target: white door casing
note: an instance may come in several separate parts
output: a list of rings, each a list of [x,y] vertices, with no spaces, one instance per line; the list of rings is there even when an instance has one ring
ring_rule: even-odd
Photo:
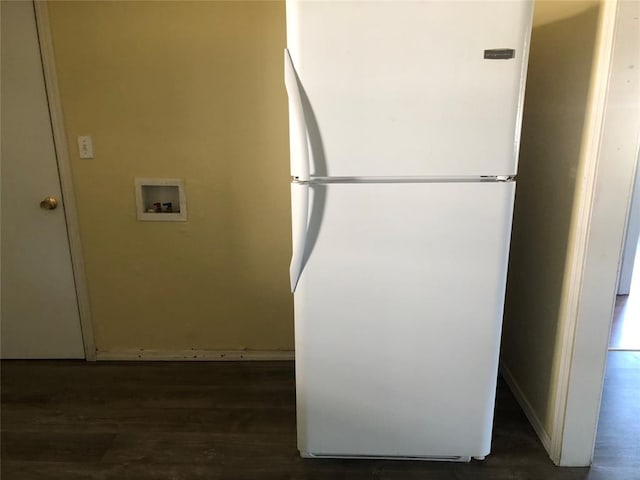
[[[2,314],[1,345],[3,358],[84,358],[85,354],[65,214],[65,203],[62,195],[34,9],[32,2],[1,2],[2,64],[2,199],[1,281]],[[40,203],[47,195],[58,199],[58,208],[51,210],[41,209]]]
[[[581,180],[576,192],[574,229],[565,298],[561,318],[559,347],[561,360],[554,386],[559,392],[554,405],[554,418],[550,456],[560,466],[588,466],[592,461],[607,354],[609,336],[615,301],[616,286],[640,138],[640,73],[637,67],[640,63],[640,53],[638,49],[640,2],[611,0],[603,3],[599,23],[599,36],[592,80],[590,109],[587,115],[583,165],[577,175]]]

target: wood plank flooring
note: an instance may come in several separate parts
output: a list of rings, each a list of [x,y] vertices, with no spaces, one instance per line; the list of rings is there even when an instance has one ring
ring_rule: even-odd
[[[611,351],[608,355],[607,366],[594,455],[594,463],[596,470],[605,472],[613,469],[620,475],[612,478],[621,478],[640,479],[640,352]]]
[[[485,461],[466,464],[377,460],[325,460],[301,459],[296,449],[294,368],[292,362],[221,362],[89,363],[70,361],[4,361],[2,365],[2,459],[1,472],[3,480],[41,479],[137,479],[334,479],[543,480],[636,480],[634,462],[619,467],[613,458],[603,453],[601,468],[558,468],[553,465],[503,381],[499,384],[492,454]]]

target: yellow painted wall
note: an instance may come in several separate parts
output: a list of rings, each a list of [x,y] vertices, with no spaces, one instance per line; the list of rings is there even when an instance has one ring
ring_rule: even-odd
[[[555,2],[537,2],[535,11],[536,21],[532,36],[525,103],[518,180],[516,195],[501,358],[505,369],[517,385],[547,434],[551,435],[556,389],[556,375],[562,348],[558,336],[566,264],[570,243],[570,227],[574,213],[574,195],[577,174],[582,158],[582,146],[596,37],[599,7],[597,2],[556,2],[575,9],[573,15],[568,15],[566,9],[559,9]]]
[[[288,265],[290,253],[287,109],[282,77],[282,52],[285,45],[284,2],[186,2],[81,2],[50,1],[49,8],[60,90],[69,144],[97,349],[110,352],[142,348],[159,350],[202,349],[293,349],[292,301],[288,288]],[[189,218],[187,222],[137,222],[135,213],[134,180],[134,176],[185,178]],[[78,159],[76,136],[92,135],[95,159]]]
[[[535,4],[535,12],[532,26],[536,27],[551,23],[556,23],[579,15],[591,9],[597,4],[597,0],[534,0]]]

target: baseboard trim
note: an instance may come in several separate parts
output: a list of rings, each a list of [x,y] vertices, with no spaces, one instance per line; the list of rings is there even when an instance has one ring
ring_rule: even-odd
[[[535,431],[548,454],[551,456],[551,438],[544,428],[543,424],[539,418],[512,374],[508,368],[500,361],[500,371],[507,384],[515,397]]]
[[[286,360],[294,360],[295,355],[293,350],[202,350],[195,349],[175,350],[132,349],[126,349],[122,350],[98,350],[95,358],[99,361],[154,361],[263,361]]]

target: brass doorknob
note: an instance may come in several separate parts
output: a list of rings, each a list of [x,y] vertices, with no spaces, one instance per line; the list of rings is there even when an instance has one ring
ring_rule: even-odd
[[[50,210],[56,209],[58,205],[58,202],[56,198],[51,196],[49,196],[45,198],[40,202],[40,208]]]

